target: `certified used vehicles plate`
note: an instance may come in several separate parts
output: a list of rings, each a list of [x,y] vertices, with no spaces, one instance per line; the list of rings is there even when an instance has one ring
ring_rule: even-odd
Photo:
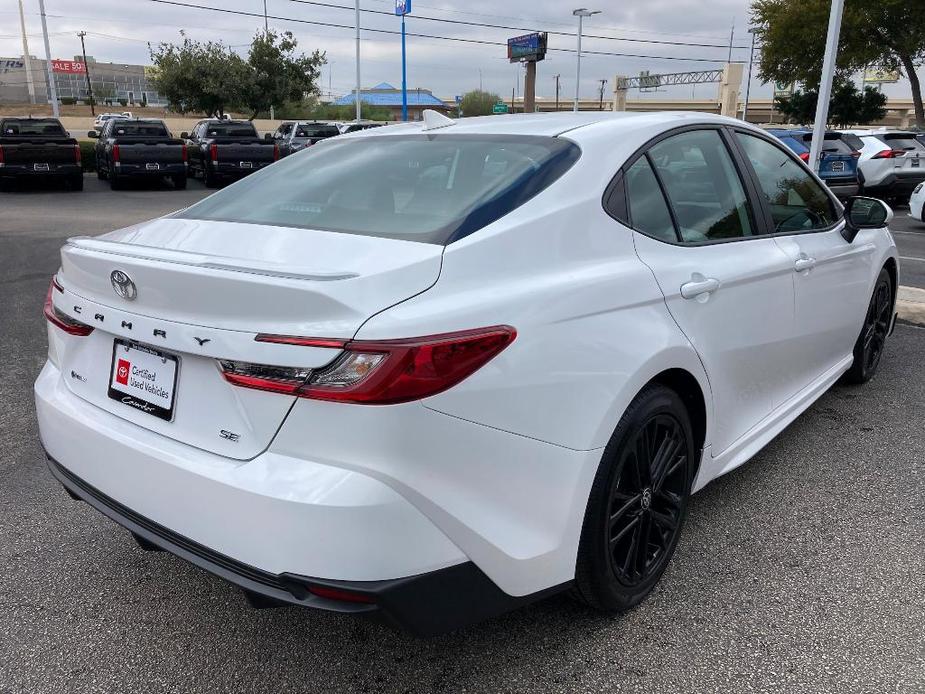
[[[149,170],[159,170],[159,163],[147,163],[146,165],[146,169]]]
[[[120,339],[114,340],[112,364],[108,392],[109,397],[139,410],[167,421],[173,419],[179,361],[178,357],[153,348]]]
[[[48,171],[49,169],[49,164],[47,163],[34,163],[33,167],[35,171]]]
[[[240,161],[239,163],[239,167],[242,168],[252,168],[253,164],[249,161]]]

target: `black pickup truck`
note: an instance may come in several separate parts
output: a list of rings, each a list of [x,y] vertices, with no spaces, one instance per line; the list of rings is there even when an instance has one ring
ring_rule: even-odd
[[[214,187],[223,179],[238,179],[271,164],[279,158],[279,147],[275,142],[262,140],[250,121],[207,119],[198,122],[191,133],[180,134],[186,141],[189,153],[189,173],[193,176],[201,175],[206,187]]]
[[[58,119],[51,118],[7,117],[0,119],[0,185],[11,180],[23,180],[27,178],[52,178],[66,181],[73,190],[83,190],[83,177],[80,148],[76,140],[70,137]]]
[[[176,189],[185,189],[187,182],[187,151],[185,143],[179,139],[173,138],[161,120],[151,120],[114,118],[106,121],[100,134],[88,130],[88,137],[98,138],[95,148],[97,174],[100,179],[108,179],[113,190],[120,188],[127,178],[170,179]]]

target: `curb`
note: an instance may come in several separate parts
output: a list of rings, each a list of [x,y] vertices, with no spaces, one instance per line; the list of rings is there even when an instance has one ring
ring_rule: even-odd
[[[920,325],[925,325],[925,289],[910,287],[900,286],[897,298],[896,305],[899,320]]]

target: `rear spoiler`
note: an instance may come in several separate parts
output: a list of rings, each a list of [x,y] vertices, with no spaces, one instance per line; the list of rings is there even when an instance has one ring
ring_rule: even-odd
[[[338,281],[358,277],[357,273],[336,273],[316,271],[307,269],[305,272],[293,271],[291,266],[284,267],[268,263],[254,263],[242,266],[240,259],[208,254],[172,250],[137,244],[105,240],[84,236],[70,237],[66,242],[65,249],[72,248],[78,252],[99,253],[136,259],[198,267],[205,269],[229,271],[280,278],[309,281]]]

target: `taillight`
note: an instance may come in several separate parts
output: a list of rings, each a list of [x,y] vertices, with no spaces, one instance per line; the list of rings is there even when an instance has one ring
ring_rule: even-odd
[[[217,163],[218,159],[218,145],[214,143],[210,145],[210,158],[213,163]]]
[[[80,146],[79,145],[75,145],[74,149],[75,153],[75,163],[77,164],[81,164],[82,159]]]
[[[4,166],[5,164],[4,154],[2,145],[0,145],[0,167]]]
[[[120,163],[120,149],[118,144],[114,144],[112,147],[112,159],[114,163]]]
[[[279,147],[278,143],[274,143],[273,161],[277,161],[279,158]]]
[[[810,156],[809,152],[803,152],[799,154],[799,158],[803,161],[808,163],[809,161]]]
[[[375,603],[375,597],[371,595],[331,587],[312,584],[307,587],[309,592],[320,597],[327,599],[345,602],[360,603],[368,604]]]
[[[872,156],[872,159],[890,159],[900,157],[905,155],[905,150],[893,149],[886,149],[888,150],[883,150]]]
[[[184,163],[188,162],[188,155],[187,146],[188,145],[184,144],[182,145],[181,154],[182,160]]]
[[[48,321],[68,334],[76,336],[87,336],[93,331],[92,327],[78,321],[66,315],[55,307],[52,299],[53,291],[63,292],[63,288],[57,282],[54,276],[50,285],[48,291],[44,305],[44,315]]]
[[[401,340],[372,341],[356,340],[343,344],[336,340],[267,335],[257,335],[257,341],[317,347],[344,347],[341,355],[328,365],[318,370],[269,366],[226,360],[219,361],[225,379],[235,385],[314,399],[359,404],[393,404],[422,399],[449,389],[469,376],[498,354],[516,338],[516,331],[507,325]]]
[[[851,156],[854,158],[860,158],[861,154],[859,151],[852,151]]]

